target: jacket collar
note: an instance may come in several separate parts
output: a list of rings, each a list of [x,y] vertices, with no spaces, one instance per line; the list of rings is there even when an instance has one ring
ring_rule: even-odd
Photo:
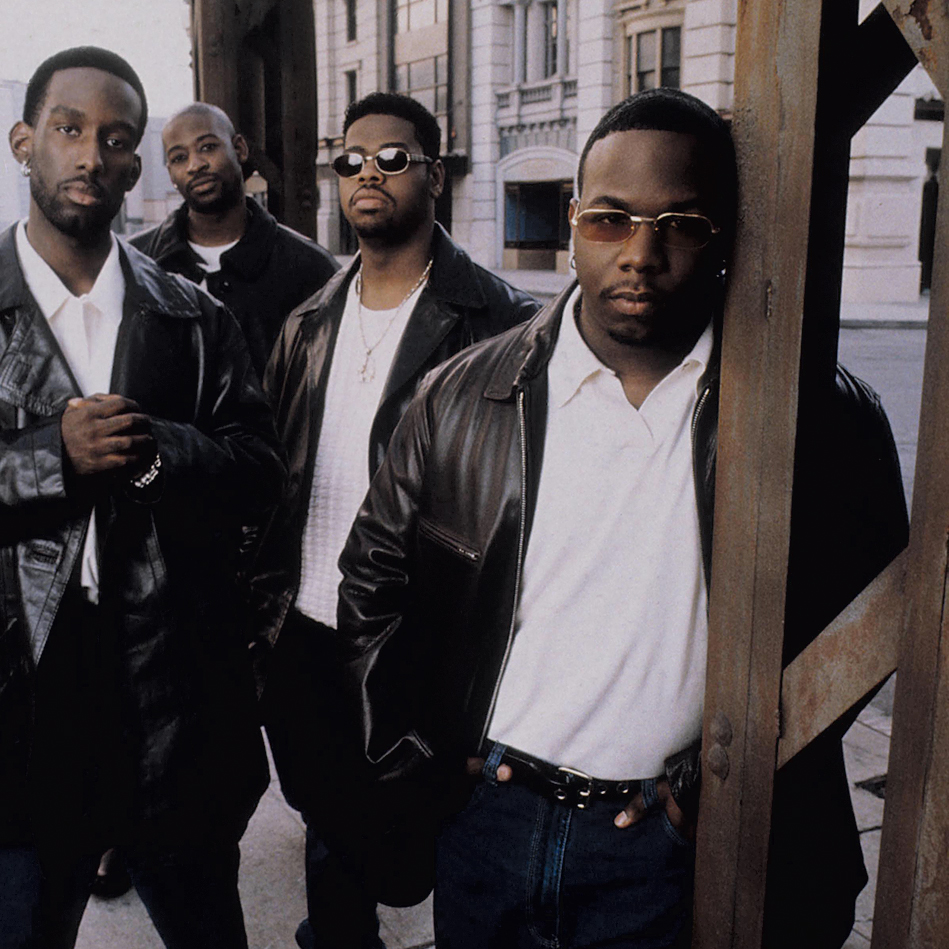
[[[278,225],[276,219],[251,198],[245,198],[247,217],[245,233],[235,246],[221,256],[222,265],[241,273],[244,278],[251,281],[258,278],[267,265]],[[160,226],[156,237],[154,257],[163,267],[175,261],[196,272],[197,282],[201,281],[197,256],[189,245],[187,228],[188,208],[183,202]]]
[[[67,399],[81,394],[46,322],[26,285],[16,252],[13,226],[0,234],[0,314],[12,310],[16,312],[6,348],[0,355],[0,391],[12,403],[40,415],[49,415],[60,409]],[[119,240],[119,253],[126,284],[122,321],[145,312],[180,319],[195,319],[199,312],[196,290],[180,279],[165,274],[155,262]],[[122,344],[123,332],[121,328],[113,368],[113,384],[128,373],[125,349]]]
[[[556,298],[544,306],[524,327],[523,331],[516,334],[511,344],[503,354],[484,391],[485,398],[504,401],[512,398],[516,390],[521,388],[542,371],[550,360],[558,335],[565,306],[577,285],[574,279]]]

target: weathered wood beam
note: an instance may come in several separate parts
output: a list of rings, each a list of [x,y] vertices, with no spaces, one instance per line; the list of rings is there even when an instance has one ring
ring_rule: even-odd
[[[784,670],[781,695],[781,737],[778,748],[778,769],[835,722],[896,669],[899,633],[903,613],[902,592],[906,566],[906,553],[900,555]]]
[[[926,354],[906,586],[907,603],[900,649],[883,831],[873,928],[872,949],[900,949],[949,946],[949,547],[949,318],[949,162],[941,163],[934,271]],[[943,151],[949,150],[949,128],[945,125]]]
[[[192,40],[196,99],[216,105],[233,117],[239,116],[238,76],[235,66],[238,50],[238,44],[236,8],[232,0],[193,0],[193,12],[192,16],[193,34]]]
[[[760,949],[776,749],[802,317],[808,242],[822,4],[815,0],[738,5],[734,131],[742,172],[740,224],[725,321],[714,548],[710,610],[709,655],[703,738],[702,818],[698,826],[694,946],[709,949],[729,947]]]
[[[943,0],[882,0],[884,5],[917,57],[929,74],[944,100],[949,96],[949,5]]]
[[[284,194],[283,223],[312,238],[316,238],[316,212],[317,198],[316,175],[317,135],[316,69],[314,9],[311,0],[283,0],[279,6],[279,26],[281,85],[282,174]]]

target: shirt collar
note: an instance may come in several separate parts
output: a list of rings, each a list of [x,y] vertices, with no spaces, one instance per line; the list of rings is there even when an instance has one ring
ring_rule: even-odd
[[[563,310],[560,332],[548,367],[549,405],[561,407],[571,400],[588,380],[601,373],[615,374],[602,363],[589,348],[580,333],[575,316],[582,295],[579,284],[567,300]],[[712,354],[714,336],[710,321],[692,349],[674,371],[695,369],[695,386],[697,393]]]
[[[78,297],[72,294],[49,265],[37,252],[29,242],[26,232],[27,221],[23,220],[16,228],[16,246],[25,282],[44,316],[49,321],[69,299],[91,302],[104,315],[120,319],[125,295],[125,282],[118,251],[118,243],[114,234],[110,234],[111,244],[109,253],[89,293]]]

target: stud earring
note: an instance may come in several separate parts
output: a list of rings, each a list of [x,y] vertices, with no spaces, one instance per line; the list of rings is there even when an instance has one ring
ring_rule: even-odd
[[[22,176],[28,178],[31,172],[29,161],[24,161],[20,166],[20,172]]]

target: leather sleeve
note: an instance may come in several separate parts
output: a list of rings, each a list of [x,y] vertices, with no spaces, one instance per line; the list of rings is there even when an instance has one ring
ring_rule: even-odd
[[[202,298],[205,359],[194,424],[153,418],[153,430],[162,462],[162,479],[176,494],[201,499],[214,509],[242,517],[251,517],[278,502],[285,480],[283,453],[275,432],[272,414],[251,365],[249,353],[236,321],[224,308]]]
[[[698,811],[701,776],[701,741],[697,741],[688,747],[666,759],[664,770],[673,799],[692,824],[696,821]]]
[[[372,482],[339,561],[343,579],[340,588],[337,623],[341,653],[347,664],[347,687],[360,708],[366,756],[384,772],[411,770],[413,761],[429,752],[415,734],[416,677],[412,673],[414,647],[412,614],[414,537],[430,433],[423,385],[395,430],[387,457]],[[373,710],[383,707],[391,712],[383,722],[373,717]],[[387,669],[383,680],[375,673],[380,668]]]

